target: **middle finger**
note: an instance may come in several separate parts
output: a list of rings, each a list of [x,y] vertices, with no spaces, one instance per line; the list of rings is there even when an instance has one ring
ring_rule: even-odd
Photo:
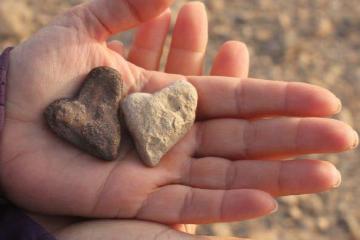
[[[203,63],[208,40],[208,22],[206,10],[204,4],[200,2],[192,2],[185,5],[180,11],[174,30],[173,37],[165,71],[171,73],[186,75],[201,75],[203,70]]]

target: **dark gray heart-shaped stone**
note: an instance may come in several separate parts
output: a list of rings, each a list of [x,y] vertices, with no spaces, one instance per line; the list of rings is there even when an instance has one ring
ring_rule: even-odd
[[[76,98],[72,99],[60,99],[51,104],[45,111],[45,117],[51,129],[58,135],[78,147],[97,157],[106,160],[113,160],[117,158],[121,139],[121,128],[118,113],[119,106],[122,96],[122,90],[123,86],[120,74],[114,69],[107,67],[99,67],[92,70],[87,77],[81,90]]]

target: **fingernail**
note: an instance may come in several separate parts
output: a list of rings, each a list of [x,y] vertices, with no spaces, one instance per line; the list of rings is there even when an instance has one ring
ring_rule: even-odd
[[[272,214],[278,211],[279,206],[277,201],[274,199],[273,203],[274,201],[274,204],[273,209],[270,214]]]
[[[359,144],[359,136],[357,132],[355,130],[354,133],[354,142],[352,146],[352,149],[355,149]]]
[[[338,99],[338,107],[336,113],[336,114],[341,112],[342,110],[342,103],[340,99]]]
[[[341,185],[342,181],[342,177],[340,171],[336,169],[337,180],[333,186],[333,188],[337,188]]]

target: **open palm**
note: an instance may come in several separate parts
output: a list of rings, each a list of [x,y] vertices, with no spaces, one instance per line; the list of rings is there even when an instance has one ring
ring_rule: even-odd
[[[272,196],[322,191],[337,185],[340,179],[337,170],[330,164],[315,160],[277,161],[273,160],[311,153],[332,152],[347,150],[357,145],[357,137],[353,130],[343,123],[328,119],[307,117],[327,116],[338,112],[340,104],[336,97],[324,89],[299,83],[272,82],[263,80],[217,77],[187,77],[183,76],[200,74],[192,70],[179,75],[146,70],[138,58],[147,56],[155,59],[162,54],[147,55],[146,41],[138,41],[143,44],[132,52],[129,62],[119,54],[119,46],[106,44],[105,40],[112,34],[136,25],[164,11],[169,5],[169,0],[107,0],[98,0],[77,7],[57,19],[53,23],[13,50],[10,65],[6,123],[1,144],[1,185],[8,197],[22,207],[43,213],[110,218],[135,218],[170,223],[198,223],[239,220],[259,216],[272,211],[276,206]],[[48,130],[42,114],[47,105],[59,98],[74,96],[85,76],[92,68],[104,65],[115,68],[123,75],[127,93],[136,91],[153,92],[176,80],[187,79],[197,88],[199,95],[198,121],[188,135],[167,154],[157,168],[149,169],[141,164],[131,145],[125,146],[118,161],[102,162],[80,151],[58,138]],[[174,53],[167,70],[176,73],[175,68],[192,62],[182,61],[187,56],[186,43],[173,41]],[[221,64],[213,72],[221,74]],[[203,54],[196,49],[187,49],[193,53]],[[195,56],[193,61],[198,62],[203,57]]]

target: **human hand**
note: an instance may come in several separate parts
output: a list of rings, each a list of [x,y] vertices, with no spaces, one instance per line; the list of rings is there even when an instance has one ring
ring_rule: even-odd
[[[213,240],[220,239],[225,240],[231,238],[202,236],[195,236],[196,225],[184,225],[170,226],[147,222],[132,220],[88,220],[86,221],[68,217],[64,217],[48,216],[36,214],[29,214],[32,218],[44,227],[55,236],[58,240],[84,239],[88,240],[101,238],[102,239],[112,239],[117,236],[121,236],[121,239],[127,240],[140,239],[186,239]],[[206,12],[201,4],[194,2],[185,5],[180,12],[176,25],[174,36],[174,41],[183,42],[190,41],[195,45],[201,45],[206,46],[207,38],[207,19]],[[237,77],[246,77],[249,69],[249,56],[246,48],[242,43],[234,42],[227,42],[220,50],[217,58],[212,69],[212,73],[221,75]],[[169,24],[170,12],[166,11],[165,13],[153,20],[141,26],[135,40],[139,41],[144,38],[154,39],[153,46],[160,53],[154,55],[159,56],[163,48],[165,33],[168,29]],[[205,47],[198,52],[193,52],[189,51],[187,62],[192,63],[185,66],[180,65],[172,70],[179,73],[184,72],[195,74],[201,73],[203,59],[205,52]],[[148,58],[136,57],[139,50],[134,47],[130,52],[128,60],[139,66],[149,70],[158,68],[159,57],[151,58],[154,54],[150,55],[144,55],[150,57]],[[109,45],[112,49],[124,56],[126,51],[121,43],[113,40]],[[181,34],[182,27],[186,27],[191,32],[187,35]],[[197,41],[193,41],[187,37],[192,36],[198,34]],[[220,66],[224,60],[228,64],[224,67]],[[153,38],[150,36],[162,36],[159,38]],[[171,62],[170,56],[168,67]]]
[[[194,236],[196,229],[196,225],[181,225],[171,226],[133,220],[129,221],[117,220],[110,221],[96,220],[79,220],[75,218],[50,216],[28,213],[32,218],[44,227],[58,239],[62,240],[81,239],[97,239],[99,236],[102,239],[112,239],[117,236],[122,236],[122,239],[140,239],[144,238],[149,239],[155,238],[159,239],[163,238],[170,239],[226,239],[222,238],[199,236]],[[181,64],[173,64],[179,57],[172,47],[166,67],[166,72],[175,72],[180,74],[199,75],[202,73],[203,63],[208,38],[207,31],[208,26],[207,22],[207,14],[202,3],[196,2],[192,2],[184,5],[179,14],[174,32],[173,42],[188,43],[192,47],[200,46],[197,51],[182,51],[181,54],[184,55],[185,65]],[[165,34],[169,29],[170,11],[167,10],[157,18],[141,25],[136,36],[134,47],[130,51],[128,60],[134,64],[142,67],[148,70],[159,70],[159,61],[164,44]],[[239,42],[231,41],[224,44],[219,51],[211,72],[218,75],[246,78],[249,71],[249,55],[246,46]],[[107,45],[112,49],[125,57],[127,51],[121,42],[113,41]],[[151,44],[152,54],[147,54],[136,46],[136,43],[142,43],[145,39],[152,39]],[[188,34],[183,34],[183,28],[187,29]],[[196,41],[193,40],[193,36],[196,36]]]
[[[79,223],[64,229],[55,234],[56,239],[63,240],[79,240],[114,239],[118,238],[122,240],[147,239],[148,240],[218,240],[244,240],[243,238],[227,237],[196,236],[192,233],[179,231],[168,226],[155,223],[138,221],[122,220],[98,220],[91,222]]]
[[[91,240],[100,239],[107,240],[111,239],[132,240],[136,239],[159,240],[163,239],[170,240],[219,240],[245,240],[242,238],[221,237],[199,236],[195,236],[195,228],[188,228],[173,226],[173,227],[156,223],[147,222],[136,220],[101,220],[77,221],[76,219],[53,217],[40,216],[32,214],[30,216],[39,223],[47,227],[49,233],[51,233],[57,240]]]
[[[51,214],[62,214],[114,218],[135,218],[170,223],[198,223],[241,220],[266,214],[274,210],[275,204],[271,196],[262,191],[270,192],[274,196],[315,192],[329,189],[338,183],[340,179],[337,171],[332,165],[318,161],[266,161],[257,159],[279,159],[305,154],[343,151],[357,145],[357,138],[352,129],[344,124],[330,119],[304,117],[323,117],[337,112],[340,105],[336,97],[324,89],[299,83],[268,82],[263,80],[215,77],[187,77],[146,70],[128,62],[104,42],[110,34],[135,26],[139,19],[144,20],[164,10],[169,3],[165,0],[143,1],[131,1],[133,8],[124,7],[125,1],[93,1],[73,9],[39,32],[12,52],[9,79],[6,126],[2,137],[1,168],[1,184],[8,197],[22,207]],[[129,92],[136,91],[152,92],[166,86],[173,80],[186,79],[195,85],[199,93],[198,121],[186,137],[165,156],[159,167],[150,170],[141,164],[134,151],[128,151],[120,162],[102,162],[72,147],[49,132],[42,118],[42,113],[48,104],[58,98],[72,96],[78,88],[87,72],[98,65],[107,65],[118,69],[123,75]],[[185,53],[183,48],[174,43],[173,48]],[[289,118],[285,116],[297,116],[300,118]]]

